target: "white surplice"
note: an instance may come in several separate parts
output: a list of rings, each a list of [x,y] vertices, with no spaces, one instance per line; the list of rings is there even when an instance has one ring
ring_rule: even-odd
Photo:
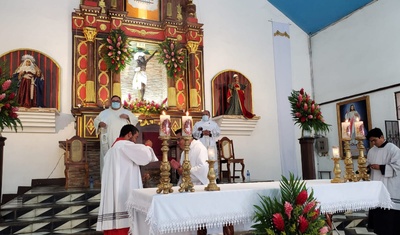
[[[190,174],[191,180],[194,185],[198,185],[202,184],[204,185],[208,185],[209,181],[207,177],[209,168],[208,163],[206,162],[208,159],[208,153],[206,147],[198,140],[193,139],[189,147],[190,147],[189,155],[189,159],[191,166]],[[181,155],[181,159],[180,162],[182,166],[183,162],[183,161],[185,157],[185,151],[183,151]],[[179,186],[181,182],[181,177],[178,183]]]
[[[129,227],[129,218],[126,205],[130,192],[134,189],[143,188],[141,174],[139,166],[144,165],[157,160],[153,150],[149,147],[142,144],[136,144],[127,140],[120,140],[115,143],[113,147],[108,150],[105,157],[104,167],[102,175],[101,198],[98,216],[97,226],[96,230],[100,231],[123,228]]]

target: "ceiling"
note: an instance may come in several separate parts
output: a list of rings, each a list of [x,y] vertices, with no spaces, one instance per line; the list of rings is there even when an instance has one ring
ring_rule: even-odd
[[[310,35],[312,35],[329,26],[359,9],[376,0],[267,0],[285,15],[305,32]]]

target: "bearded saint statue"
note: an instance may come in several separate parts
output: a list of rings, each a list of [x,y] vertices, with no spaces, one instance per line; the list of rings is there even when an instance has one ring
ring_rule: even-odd
[[[44,79],[41,71],[37,65],[35,64],[35,60],[33,56],[29,55],[23,55],[22,58],[22,62],[13,75],[18,76],[19,84],[17,94],[18,102],[20,106],[28,108],[35,107],[44,107],[43,99]]]

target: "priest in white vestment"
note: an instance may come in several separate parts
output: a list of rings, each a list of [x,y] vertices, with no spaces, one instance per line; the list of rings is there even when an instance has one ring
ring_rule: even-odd
[[[103,110],[94,120],[94,125],[96,129],[96,134],[100,134],[100,171],[101,173],[104,165],[104,157],[107,151],[111,147],[114,142],[119,136],[121,128],[127,124],[137,125],[138,119],[131,111],[127,110],[122,107],[121,98],[115,95],[111,98],[111,106],[107,109]]]
[[[120,132],[120,136],[106,154],[104,161],[104,167],[101,180],[101,198],[96,231],[104,231],[104,235],[111,234],[116,235],[123,234],[125,235],[129,233],[129,218],[126,204],[130,192],[134,189],[143,188],[140,169],[139,165],[146,165],[151,162],[158,160],[151,147],[135,143],[139,133],[138,129],[129,123],[123,127]]]

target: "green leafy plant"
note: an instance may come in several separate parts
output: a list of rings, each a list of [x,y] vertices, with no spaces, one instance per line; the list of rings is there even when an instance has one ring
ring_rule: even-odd
[[[109,34],[104,40],[103,54],[103,58],[106,64],[108,69],[116,73],[120,73],[129,63],[132,58],[132,53],[129,47],[128,38],[123,30],[119,29],[113,29]]]
[[[10,78],[7,64],[4,60],[0,64],[0,132],[6,127],[13,129],[17,132],[18,124],[22,128],[22,124],[19,118],[17,113],[19,104],[18,105],[16,93],[17,87],[17,79]]]
[[[288,98],[290,103],[291,109],[291,114],[294,122],[299,125],[302,131],[310,131],[314,130],[316,132],[329,132],[330,125],[325,123],[321,111],[320,106],[313,100],[310,97],[303,88],[299,91],[292,90],[291,94]]]
[[[309,195],[306,188],[306,183],[298,178],[295,178],[293,174],[290,174],[289,180],[283,176],[280,185],[281,197],[280,199],[267,197],[268,196],[260,196],[261,201],[261,205],[254,205],[255,209],[255,214],[253,219],[255,223],[252,227],[255,234],[280,235],[319,235],[328,234],[329,230],[327,226],[324,217],[320,214],[319,205],[315,198],[313,196],[313,190]]]
[[[132,94],[128,94],[128,100],[125,100],[123,103],[124,108],[131,110],[131,112],[135,113],[139,113],[147,115],[152,114],[160,114],[162,111],[167,109],[167,98],[163,100],[161,104],[154,102],[156,101],[151,101],[141,100],[137,98],[134,99],[131,95]]]
[[[166,68],[168,77],[173,78],[182,74],[186,66],[186,62],[187,58],[183,47],[178,43],[173,40],[169,39],[164,40],[159,46],[160,48],[159,63],[164,64]]]

